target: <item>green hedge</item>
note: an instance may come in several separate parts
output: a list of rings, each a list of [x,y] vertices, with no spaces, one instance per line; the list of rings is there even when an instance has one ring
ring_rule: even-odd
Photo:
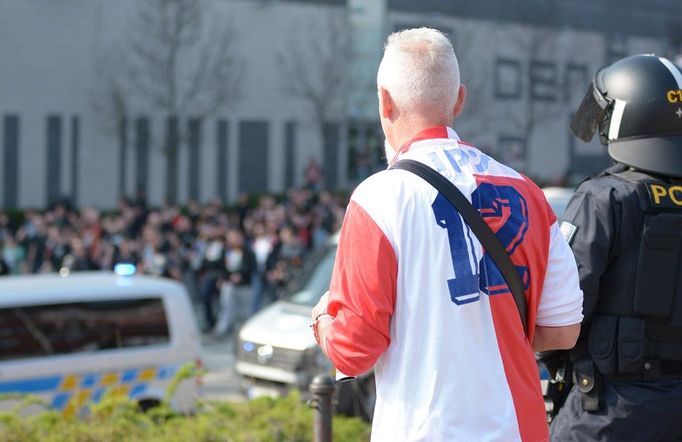
[[[66,419],[57,411],[44,411],[39,414],[21,417],[21,409],[36,402],[29,397],[13,410],[0,413],[0,440],[7,442],[25,442],[32,441],[51,442],[164,441],[310,441],[312,437],[312,410],[300,397],[299,393],[295,391],[282,399],[261,398],[243,403],[236,403],[212,401],[201,401],[197,413],[188,416],[176,414],[165,404],[143,413],[138,408],[135,402],[127,398],[105,397],[100,403],[91,405],[89,416],[78,419]],[[360,441],[369,439],[370,426],[357,418],[335,416],[333,423],[334,441]]]

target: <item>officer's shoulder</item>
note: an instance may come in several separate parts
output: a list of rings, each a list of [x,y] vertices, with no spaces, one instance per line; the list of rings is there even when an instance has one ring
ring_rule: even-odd
[[[576,191],[576,195],[583,195],[591,197],[598,200],[609,200],[626,198],[634,194],[638,185],[637,180],[631,179],[624,173],[628,170],[619,165],[617,165],[604,171],[596,176],[587,179],[580,183]]]

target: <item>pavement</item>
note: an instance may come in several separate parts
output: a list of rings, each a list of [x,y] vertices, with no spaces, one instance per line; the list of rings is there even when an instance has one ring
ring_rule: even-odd
[[[202,377],[202,383],[199,389],[200,396],[205,399],[217,400],[221,400],[241,402],[246,400],[246,396],[241,384],[241,380],[235,369],[236,356],[235,358],[234,340],[230,337],[218,338],[208,334],[202,336],[202,348],[201,357],[206,372]]]

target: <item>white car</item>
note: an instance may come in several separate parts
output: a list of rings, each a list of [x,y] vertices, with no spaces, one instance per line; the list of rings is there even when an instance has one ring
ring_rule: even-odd
[[[168,279],[143,276],[122,276],[107,272],[83,272],[62,276],[55,274],[0,277],[0,409],[6,409],[16,404],[18,395],[26,394],[37,395],[48,405],[68,416],[82,414],[89,402],[97,402],[108,392],[125,395],[135,400],[145,409],[160,402],[176,372],[186,363],[199,364],[200,338],[187,292],[182,285]],[[181,381],[170,403],[178,412],[190,412],[193,408],[197,393],[197,382],[194,378]]]
[[[305,390],[314,376],[320,373],[331,373],[332,369],[331,364],[318,348],[310,327],[310,312],[321,296],[329,287],[335,257],[337,236],[329,241],[326,248],[307,261],[298,287],[289,294],[265,308],[248,320],[239,330],[236,369],[248,382],[248,392],[250,396],[266,393],[273,395],[294,387]]]

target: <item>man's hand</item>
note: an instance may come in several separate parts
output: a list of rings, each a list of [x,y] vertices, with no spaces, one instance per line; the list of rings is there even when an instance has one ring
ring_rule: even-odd
[[[320,299],[316,306],[311,310],[311,316],[313,323],[313,330],[317,341],[318,341],[323,352],[328,356],[327,352],[325,335],[334,319],[327,312],[329,291],[327,291]]]
[[[312,310],[311,315],[312,320],[315,321],[318,316],[327,312],[327,309],[329,292],[328,290],[320,299],[317,304]]]

